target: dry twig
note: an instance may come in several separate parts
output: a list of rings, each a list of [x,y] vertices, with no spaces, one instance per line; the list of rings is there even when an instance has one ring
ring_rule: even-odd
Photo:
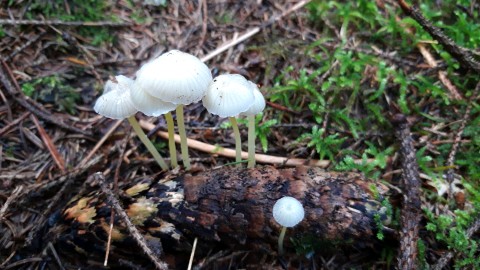
[[[400,152],[402,167],[402,187],[404,194],[401,215],[400,248],[397,267],[399,269],[416,269],[417,245],[419,229],[419,224],[421,217],[421,202],[420,193],[421,185],[416,156],[416,152],[413,143],[413,139],[411,135],[409,124],[406,117],[400,114],[397,114],[392,117],[392,123],[396,128],[395,132],[397,138],[400,142]]]
[[[102,27],[106,26],[111,27],[117,27],[132,26],[132,23],[119,22],[105,21],[87,22],[79,21],[72,21],[70,22],[58,20],[26,20],[4,19],[0,19],[0,25],[39,25],[43,26],[48,25],[73,26],[86,26],[93,27],[91,26]]]
[[[480,91],[480,82],[478,82],[470,98],[466,109],[461,121],[460,125],[454,138],[454,141],[450,152],[449,153],[446,166],[449,167],[454,167],[454,163],[456,154],[461,141],[461,138],[471,111],[474,101],[477,98]],[[454,169],[448,169],[446,174],[448,183],[453,183],[454,177]],[[448,193],[452,195],[452,192]]]
[[[464,68],[472,70],[480,74],[480,63],[474,59],[472,51],[461,47],[457,45],[454,41],[444,34],[442,30],[435,26],[425,18],[419,9],[415,6],[410,6],[403,0],[397,0],[402,9],[407,15],[411,17],[420,24],[425,31],[426,31],[442,45],[444,46],[445,50],[453,56],[460,64]]]
[[[328,167],[331,163],[331,161],[327,160],[301,159],[297,158],[292,158],[282,157],[260,154],[255,154],[255,158],[256,162],[266,164],[278,164],[288,166],[299,166],[303,165],[324,168]],[[231,158],[235,158],[236,154],[235,150],[221,147],[205,143],[192,139],[187,138],[187,144],[189,148],[198,150],[200,151]],[[152,124],[143,120],[139,121],[141,127],[147,130],[153,130],[156,126]],[[157,134],[164,139],[168,139],[168,133],[161,131],[157,131]],[[248,153],[242,151],[241,155],[242,159],[248,159]],[[180,137],[175,134],[174,138],[175,142],[180,143]],[[354,161],[360,164],[365,161],[359,159]],[[373,159],[367,159],[366,163],[375,161]]]
[[[128,230],[137,243],[142,249],[143,251],[155,265],[157,269],[168,269],[168,265],[157,258],[153,251],[147,244],[145,239],[135,226],[131,221],[128,216],[111,190],[107,185],[105,181],[104,177],[101,173],[97,173],[92,176],[99,182],[99,183],[103,193],[106,195],[119,216],[126,225]]]

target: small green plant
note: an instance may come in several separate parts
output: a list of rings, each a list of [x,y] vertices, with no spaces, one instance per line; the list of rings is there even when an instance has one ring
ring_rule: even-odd
[[[36,100],[43,101],[41,102],[55,104],[58,111],[65,111],[71,114],[75,114],[75,105],[80,101],[80,96],[78,92],[64,79],[58,76],[52,76],[36,79],[30,82],[25,83],[21,86],[24,94]]]
[[[381,170],[385,168],[387,164],[388,157],[394,153],[394,148],[390,147],[384,150],[380,150],[373,144],[369,142],[365,142],[368,147],[361,155],[362,161],[361,163],[356,162],[352,156],[348,155],[341,161],[336,165],[335,169],[341,171],[348,171],[357,170],[363,173],[367,177],[374,179],[378,179],[381,173]]]
[[[314,126],[311,131],[311,132],[303,134],[297,141],[307,140],[307,147],[314,147],[320,159],[324,159],[326,157],[331,160],[334,160],[336,154],[339,152],[341,144],[344,142],[345,138],[339,138],[339,134],[335,133],[336,134],[331,134],[325,135],[325,129]]]
[[[34,0],[29,6],[25,15],[29,19],[38,19],[39,15],[48,19],[54,19],[64,21],[80,21],[87,22],[107,20],[112,21],[117,20],[113,13],[109,12],[109,8],[108,1],[82,0],[71,0],[67,1],[61,0],[44,1],[40,0]],[[97,46],[105,42],[112,42],[114,35],[111,35],[109,28],[105,27],[79,27],[78,31],[80,35],[90,38],[92,45]],[[71,12],[67,12],[66,5],[68,5],[68,10]]]
[[[454,210],[454,216],[443,214],[437,216],[432,212],[428,210],[424,210],[428,221],[426,229],[434,234],[436,240],[446,245],[448,249],[453,250],[457,253],[458,258],[455,262],[455,267],[458,269],[470,268],[468,269],[479,269],[480,265],[480,261],[478,259],[478,240],[467,235],[467,229],[480,212],[480,192],[470,184],[464,183],[465,187],[469,194],[469,198],[473,207],[470,211],[464,210]]]

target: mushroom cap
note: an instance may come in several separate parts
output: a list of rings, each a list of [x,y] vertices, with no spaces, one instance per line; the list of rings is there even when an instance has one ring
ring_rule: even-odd
[[[224,74],[216,77],[210,84],[205,95],[202,100],[204,106],[210,113],[224,117],[232,117],[248,110],[254,101],[255,99],[252,86],[244,77],[238,74]]]
[[[263,111],[266,105],[265,99],[256,84],[250,81],[248,81],[251,86],[253,89],[254,93],[254,97],[255,99],[253,103],[248,110],[240,114],[243,116],[252,116],[257,114]]]
[[[193,102],[197,102],[203,97],[212,77],[211,73],[208,67],[196,57],[190,54],[182,52],[178,50],[172,50],[163,54],[157,58],[145,64],[137,71],[135,84],[139,87],[153,96],[164,101],[176,104],[182,104],[187,105]]]
[[[274,204],[273,209],[273,216],[276,222],[285,227],[292,227],[296,225],[303,220],[304,216],[304,209],[301,203],[295,198],[286,196],[280,199]]]
[[[133,84],[133,80],[129,78],[121,75],[115,77],[117,81],[117,83],[110,80],[107,81],[104,88],[104,92],[97,100],[94,106],[94,110],[99,114],[109,118],[118,119],[123,119],[133,115],[137,112],[137,110],[131,101],[130,90]]]
[[[169,112],[175,109],[177,105],[169,102],[166,102],[154,97],[139,87],[138,85],[134,84],[132,88],[130,93],[132,102],[136,109],[141,112],[148,116],[158,117],[159,116]]]

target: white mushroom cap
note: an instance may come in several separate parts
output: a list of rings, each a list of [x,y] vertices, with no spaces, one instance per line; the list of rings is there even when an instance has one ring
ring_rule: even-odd
[[[208,86],[212,78],[209,68],[195,56],[176,50],[172,50],[163,54],[157,58],[143,65],[136,74],[136,85],[143,89],[153,96],[164,101],[176,104],[182,104],[187,105],[193,102],[197,102],[203,97]]]
[[[286,196],[280,199],[274,204],[273,209],[273,216],[276,222],[285,227],[292,227],[296,225],[303,220],[304,216],[304,209],[301,203],[295,198]]]
[[[264,98],[262,94],[256,84],[250,81],[248,81],[251,86],[253,89],[254,93],[254,97],[255,99],[253,103],[248,110],[240,114],[243,116],[250,116],[255,115],[263,111],[266,105],[265,99]]]
[[[134,84],[133,88],[132,88],[130,93],[133,105],[135,106],[138,111],[140,111],[146,115],[149,116],[157,117],[176,109],[176,104],[170,103],[171,102],[166,102],[154,97],[145,91],[141,90],[138,85]]]
[[[104,93],[97,100],[94,106],[94,110],[99,114],[109,118],[118,119],[123,119],[128,117],[134,115],[137,111],[131,100],[130,89],[133,83],[133,80],[122,75],[120,75],[115,77],[118,83],[113,82],[110,80],[106,82],[104,89]]]
[[[255,99],[252,86],[250,84],[244,77],[238,74],[224,74],[216,77],[210,84],[205,95],[202,100],[204,106],[210,113],[224,117],[232,117],[248,110],[254,101]]]

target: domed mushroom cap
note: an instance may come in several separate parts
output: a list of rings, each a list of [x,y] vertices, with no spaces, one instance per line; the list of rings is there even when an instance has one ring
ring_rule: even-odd
[[[280,199],[274,204],[273,209],[273,215],[276,222],[285,227],[292,227],[296,225],[303,220],[304,216],[304,209],[301,203],[295,198],[286,196]]]
[[[131,100],[130,92],[133,82],[133,80],[122,75],[120,75],[115,77],[117,81],[116,83],[110,80],[106,82],[104,89],[104,93],[97,100],[94,106],[94,110],[99,114],[109,118],[118,119],[123,119],[135,114],[137,111]]]
[[[171,50],[155,59],[142,66],[136,74],[136,85],[153,96],[164,101],[176,104],[182,104],[187,105],[193,102],[197,102],[203,97],[212,77],[211,73],[208,67],[196,57],[190,54],[182,52],[178,50]]]
[[[255,115],[263,111],[266,105],[265,99],[264,98],[262,94],[256,84],[250,81],[248,81],[251,86],[253,89],[254,93],[254,97],[255,99],[253,103],[248,110],[240,114],[243,116],[250,116]]]
[[[132,102],[136,109],[141,112],[148,116],[158,117],[159,116],[169,112],[176,109],[176,104],[170,103],[171,102],[166,102],[152,96],[138,86],[135,83],[130,92]]]
[[[205,95],[202,100],[204,106],[210,113],[224,117],[232,117],[248,110],[254,101],[255,99],[252,86],[244,77],[238,74],[224,74],[216,77],[210,84]]]

